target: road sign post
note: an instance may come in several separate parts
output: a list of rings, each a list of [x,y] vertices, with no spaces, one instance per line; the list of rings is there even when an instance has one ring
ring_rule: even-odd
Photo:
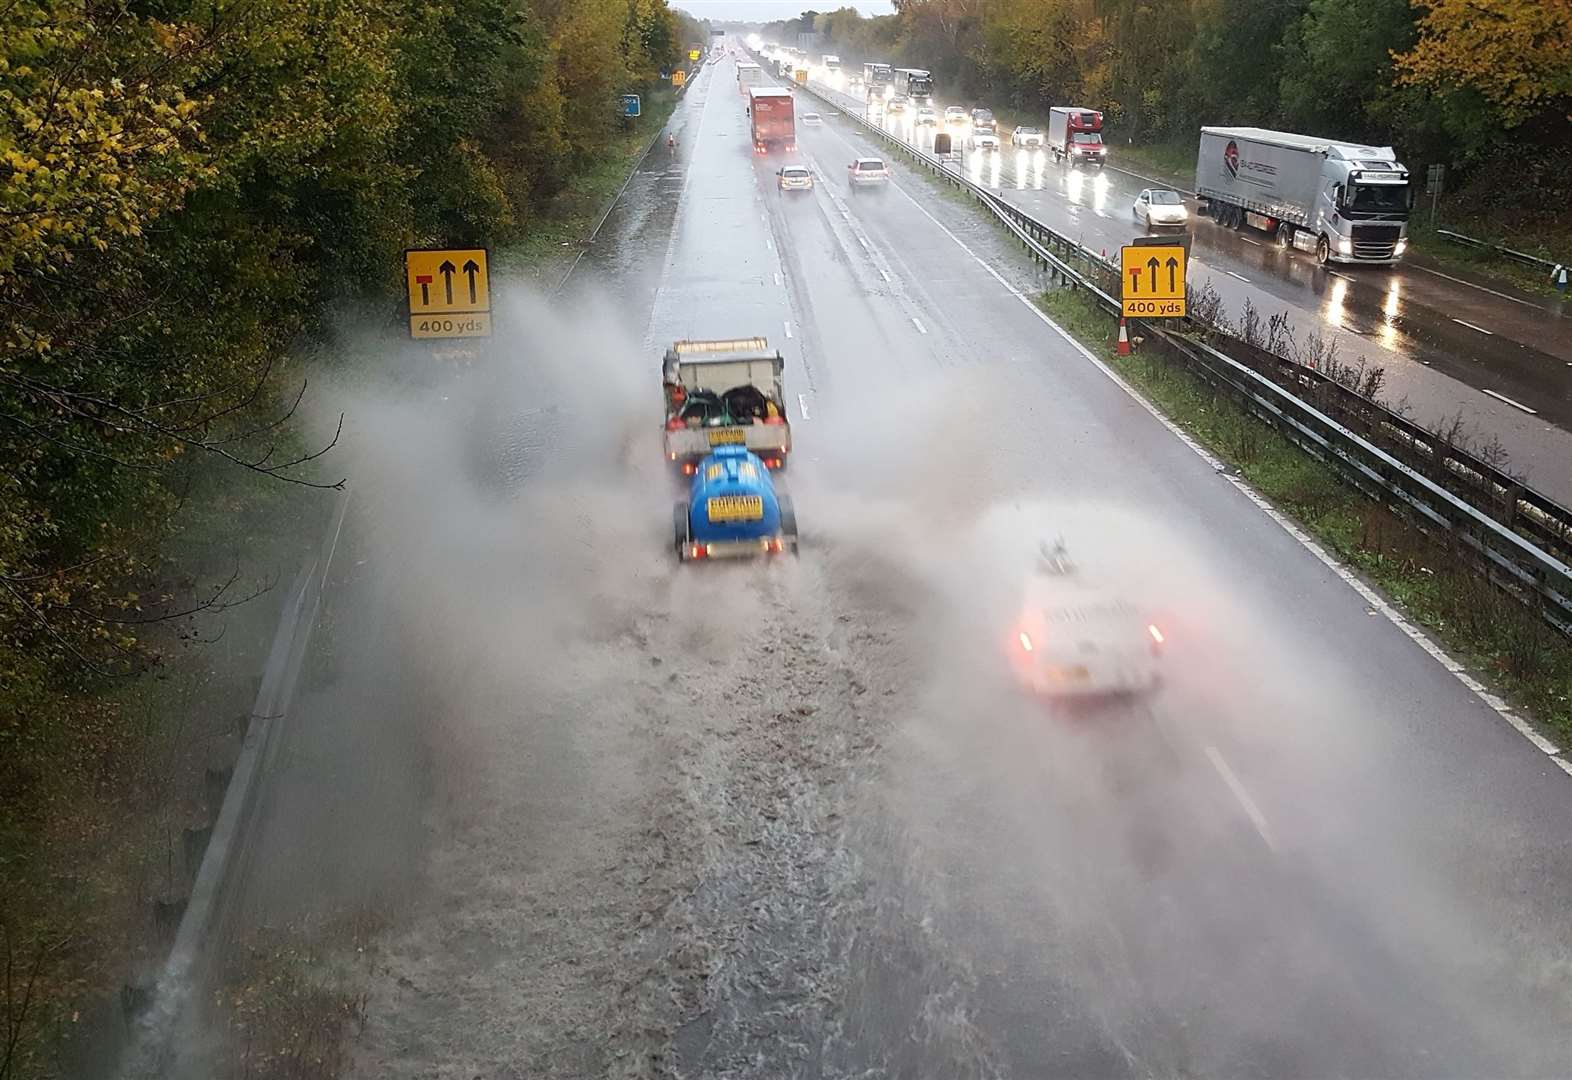
[[[639,94],[626,94],[621,96],[621,115],[626,118],[638,118],[641,114],[641,99]]]
[[[405,255],[410,337],[420,339],[491,337],[491,310],[489,292],[488,252],[483,248],[470,249],[407,249]]]
[[[1432,225],[1434,225],[1437,215],[1437,206],[1439,195],[1443,192],[1445,173],[1445,166],[1441,164],[1432,164],[1427,167],[1427,181],[1426,192],[1432,196]]]
[[[1183,318],[1186,314],[1186,279],[1187,252],[1182,244],[1159,245],[1147,243],[1121,247],[1121,315],[1127,318]]]

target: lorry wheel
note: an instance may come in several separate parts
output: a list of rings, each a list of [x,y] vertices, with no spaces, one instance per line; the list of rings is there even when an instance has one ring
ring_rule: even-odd
[[[1248,225],[1246,209],[1240,207],[1235,207],[1234,226],[1236,230],[1243,231]]]
[[[798,528],[793,503],[789,496],[781,496],[777,499],[781,532],[788,542],[794,555],[798,552]]]
[[[1330,247],[1329,242],[1326,236],[1323,235],[1318,239],[1315,251],[1317,263],[1322,266],[1326,266],[1330,260]]]
[[[1293,231],[1291,226],[1286,223],[1280,223],[1276,235],[1276,246],[1282,250],[1286,250],[1292,246]]]
[[[689,518],[689,504],[687,500],[681,500],[675,503],[673,514],[674,536],[674,546],[680,561],[685,561],[687,546],[691,537]]]

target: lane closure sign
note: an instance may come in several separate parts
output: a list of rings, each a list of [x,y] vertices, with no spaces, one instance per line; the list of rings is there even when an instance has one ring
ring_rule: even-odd
[[[1178,245],[1137,244],[1121,247],[1121,312],[1124,317],[1159,318],[1179,318],[1186,316],[1186,297],[1185,276],[1187,260],[1185,247]]]
[[[485,248],[470,249],[406,249],[405,254],[409,329],[412,339],[491,337],[491,309],[489,291],[488,252]]]

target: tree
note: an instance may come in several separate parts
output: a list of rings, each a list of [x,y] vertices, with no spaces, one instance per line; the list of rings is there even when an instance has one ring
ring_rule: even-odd
[[[1413,0],[1414,8],[1425,11],[1419,20],[1419,38],[1414,47],[1394,58],[1403,82],[1437,91],[1472,90],[1495,108],[1504,127],[1517,126],[1539,111],[1551,107],[1565,111],[1572,100],[1572,6],[1562,0]]]

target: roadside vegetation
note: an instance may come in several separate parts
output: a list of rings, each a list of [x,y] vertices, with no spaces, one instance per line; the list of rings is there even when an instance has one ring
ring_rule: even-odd
[[[933,70],[940,101],[990,105],[1003,116],[1043,124],[1050,106],[1080,105],[1104,112],[1110,146],[1121,156],[1192,186],[1198,130],[1202,125],[1263,126],[1394,146],[1422,190],[1427,165],[1444,164],[1449,171],[1439,219],[1448,227],[1485,239],[1504,240],[1551,259],[1572,259],[1572,167],[1572,5],[1531,0],[1210,0],[1204,3],[1151,4],[1148,0],[908,0],[892,15],[864,18],[850,6],[767,25],[765,35],[793,41],[798,32],[816,32],[822,49],[849,61],[878,60]]]
[[[665,74],[707,30],[659,0],[486,0],[411,6],[269,0],[238,4],[21,0],[0,6],[0,874],[0,948],[7,978],[0,1004],[0,1079],[56,1075],[70,1069],[70,1044],[110,1000],[134,1006],[137,978],[168,941],[223,768],[218,750],[243,732],[279,597],[317,535],[336,484],[330,441],[305,443],[295,420],[317,370],[335,359],[313,343],[335,307],[386,312],[389,333],[398,333],[403,247],[442,243],[540,251],[558,231],[581,227],[587,204],[600,205],[673,101]],[[629,131],[616,113],[620,93],[643,94],[647,118]]]
[[[1253,487],[1377,587],[1415,623],[1426,628],[1477,675],[1498,688],[1564,744],[1572,740],[1572,643],[1545,625],[1542,620],[1486,582],[1473,567],[1343,481],[1333,472],[1180,364],[1153,349],[1138,349],[1121,358],[1116,351],[1117,320],[1082,290],[1060,289],[1041,294],[1037,303],[1087,347],[1112,365],[1157,407],[1238,472]]]

